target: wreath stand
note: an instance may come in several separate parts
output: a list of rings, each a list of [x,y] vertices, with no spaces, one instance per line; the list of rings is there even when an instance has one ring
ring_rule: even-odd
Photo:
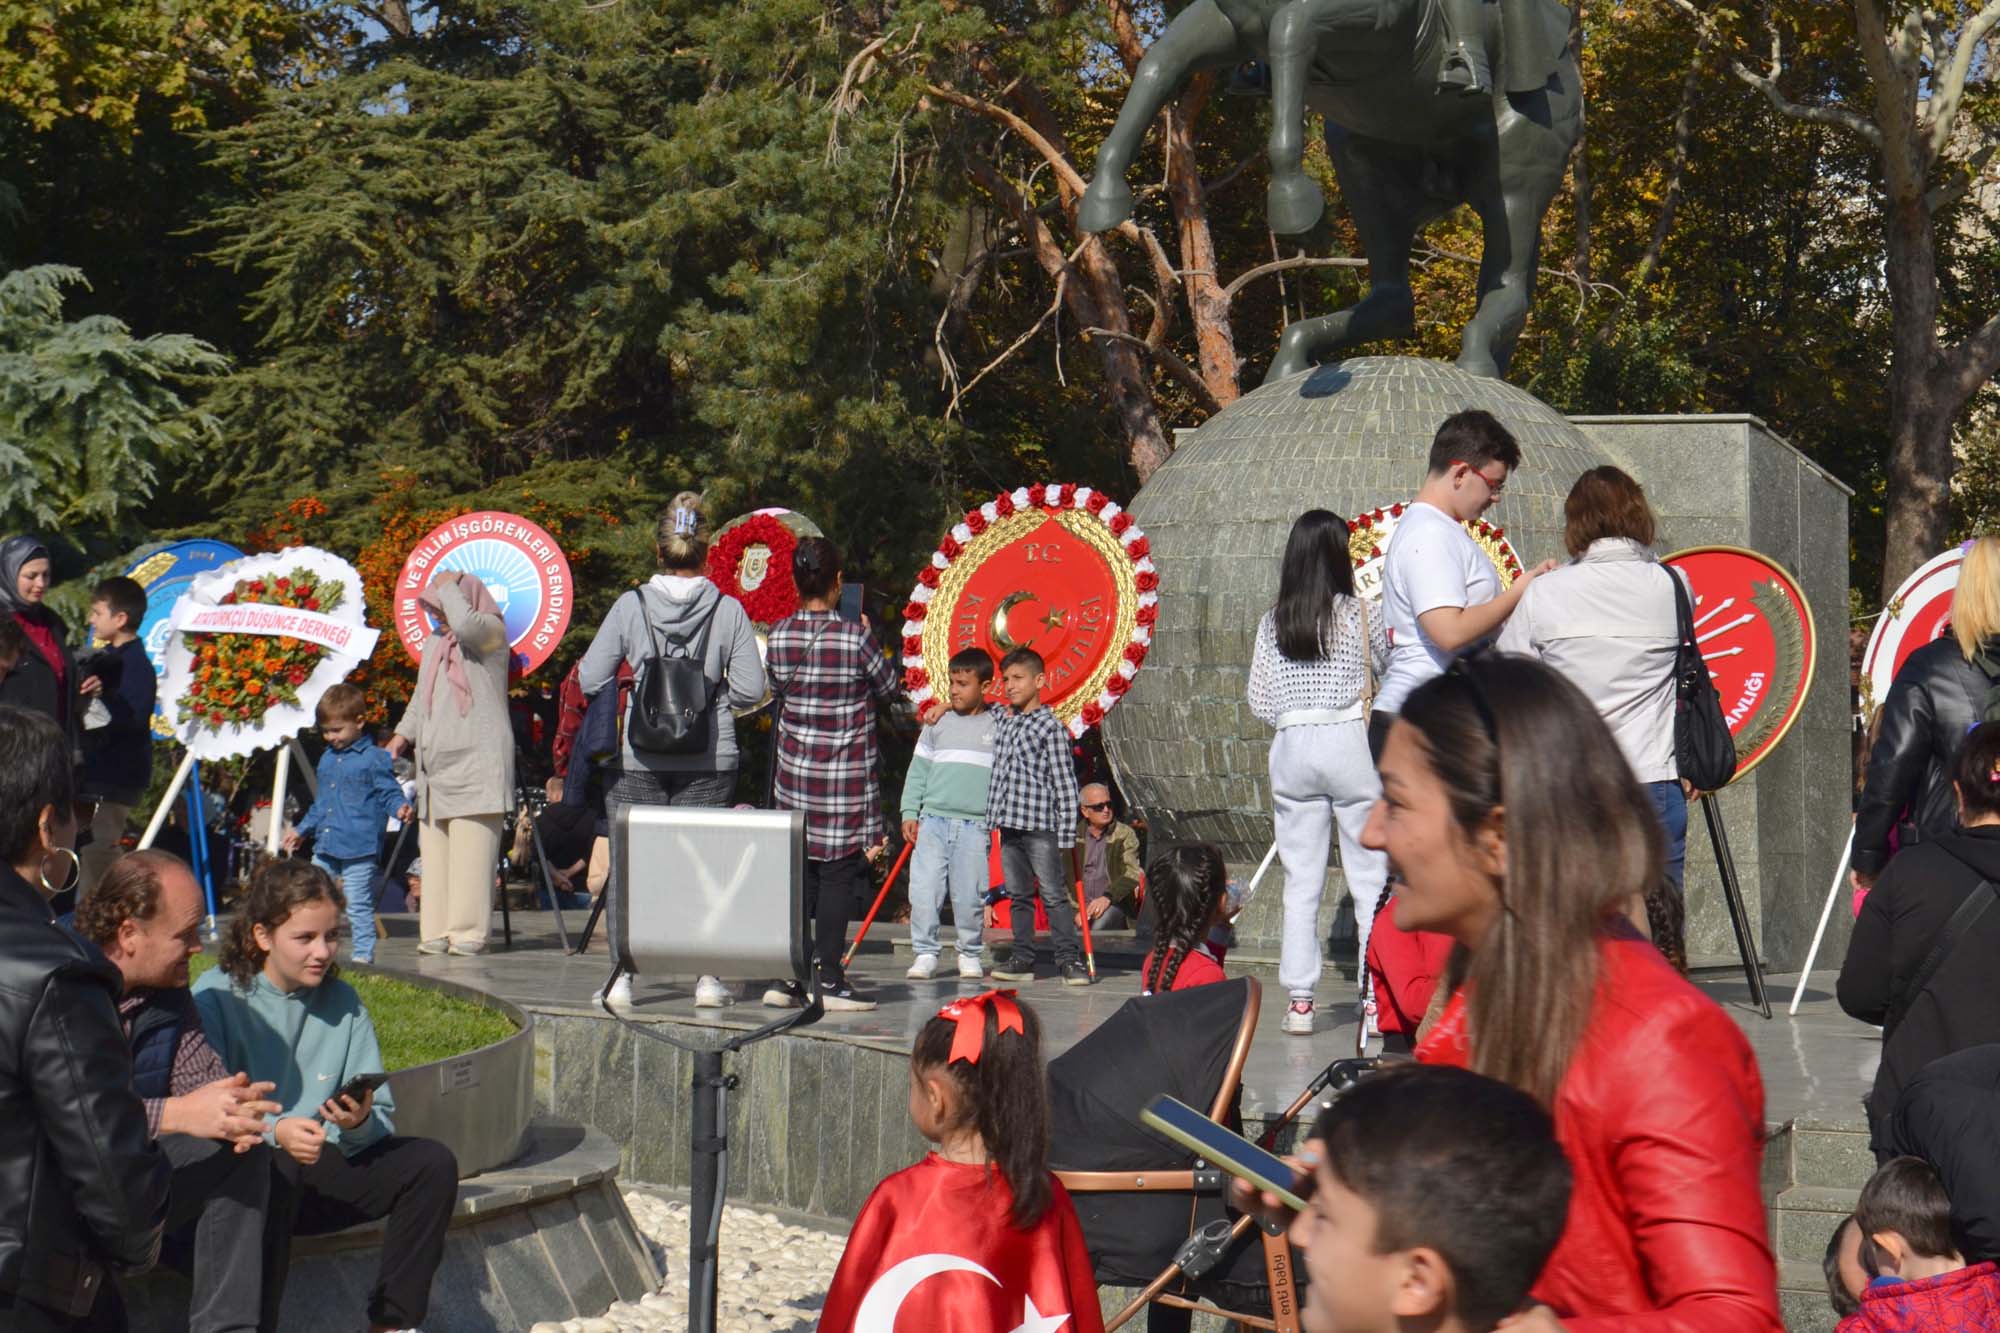
[[[217,901],[213,870],[207,863],[205,820],[202,815],[198,761],[191,750],[185,750],[179,763],[136,846],[142,850],[152,847],[178,799],[185,790],[190,798],[190,846],[197,878],[203,886],[207,910],[206,927],[210,939],[216,936]],[[283,813],[295,754],[309,788],[316,788],[313,770],[295,736],[287,738],[277,749],[272,799],[272,816],[266,838],[266,853],[278,856],[284,828]]]

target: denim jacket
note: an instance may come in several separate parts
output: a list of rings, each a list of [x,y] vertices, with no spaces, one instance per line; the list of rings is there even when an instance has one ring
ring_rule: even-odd
[[[394,776],[392,757],[365,734],[344,750],[328,746],[317,764],[318,795],[312,806],[296,827],[301,836],[316,835],[315,855],[340,860],[378,857],[387,821],[408,798]]]

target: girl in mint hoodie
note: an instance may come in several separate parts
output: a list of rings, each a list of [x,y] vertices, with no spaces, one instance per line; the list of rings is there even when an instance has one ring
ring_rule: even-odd
[[[393,1101],[386,1086],[355,1098],[338,1095],[349,1079],[385,1070],[372,1023],[356,992],[338,977],[334,957],[347,904],[327,872],[305,861],[277,859],[259,870],[223,944],[219,965],[196,981],[193,992],[207,1038],[230,1071],[277,1084],[271,1098],[285,1107],[266,1136],[278,1150],[271,1208],[291,1212],[295,1235],[324,1234],[386,1217],[382,1262],[366,1308],[372,1333],[415,1328],[423,1319],[456,1198],[457,1167],[450,1150],[436,1141],[393,1134]]]

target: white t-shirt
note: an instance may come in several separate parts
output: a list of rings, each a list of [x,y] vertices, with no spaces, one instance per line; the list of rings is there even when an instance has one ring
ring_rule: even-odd
[[[1501,590],[1498,573],[1491,560],[1456,519],[1436,507],[1421,501],[1411,504],[1395,528],[1384,561],[1384,608],[1390,635],[1390,663],[1379,685],[1375,710],[1396,713],[1413,688],[1442,673],[1454,656],[1423,635],[1418,617],[1439,607],[1464,608],[1492,600]]]

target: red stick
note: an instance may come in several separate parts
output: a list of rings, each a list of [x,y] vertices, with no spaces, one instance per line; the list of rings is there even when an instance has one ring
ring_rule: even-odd
[[[1073,845],[1071,849],[1071,857],[1076,896],[1078,904],[1081,941],[1085,956],[1087,973],[1093,981],[1097,978],[1089,921],[1088,907],[1081,878],[1080,849]]]
[[[843,957],[842,964],[843,969],[850,963],[893,885],[911,854],[914,844],[907,841],[860,926],[854,939]]]

